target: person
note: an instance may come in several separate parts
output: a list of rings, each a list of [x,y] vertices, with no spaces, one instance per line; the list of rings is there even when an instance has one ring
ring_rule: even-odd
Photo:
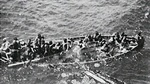
[[[88,37],[90,43],[91,41],[92,43],[93,39],[92,35],[89,35]]]
[[[10,44],[8,40],[6,39],[8,38],[4,38],[3,41],[2,45],[1,46],[0,50],[1,56],[3,53],[5,57],[6,55],[6,59],[9,60],[9,55],[8,57],[9,51],[9,44]]]
[[[53,53],[53,42],[51,41],[50,40],[48,44],[49,46],[49,54],[52,55]]]
[[[35,57],[34,52],[31,39],[29,39],[27,45],[28,50],[27,51],[28,57],[29,59],[33,58],[33,60],[36,56]]]
[[[115,36],[113,36],[108,40],[108,44],[112,44],[110,45],[115,46],[116,45],[115,42],[116,44]]]
[[[122,40],[126,35],[123,31],[120,36],[121,42]]]
[[[89,41],[88,35],[89,36],[88,34],[87,37],[86,35],[83,41],[86,43],[90,42]]]
[[[110,53],[109,53],[111,49],[110,48],[109,43],[108,45],[107,43],[103,45],[103,49],[100,50],[106,53],[106,55],[110,55]]]
[[[19,42],[21,46],[21,48],[27,47],[26,46],[26,44],[24,40],[22,39],[20,39]]]
[[[98,42],[101,42],[102,41],[101,34],[96,31],[95,35],[94,36],[94,40]]]
[[[68,49],[69,51],[72,47],[72,45],[73,45],[71,40],[69,38],[68,43]]]
[[[115,35],[115,39],[117,43],[121,43],[121,40],[119,32],[118,31]]]
[[[9,43],[10,45],[9,40],[8,42],[6,37],[5,39],[4,37],[3,42],[1,46],[0,51],[5,51],[3,52],[7,51],[8,47],[9,49]]]
[[[36,52],[37,55],[41,56],[42,52],[41,51],[42,39],[43,39],[41,34],[38,34],[38,35],[34,41],[34,48]]]
[[[144,46],[145,39],[144,38],[141,34],[143,32],[139,32],[135,37],[135,38],[137,41],[138,46],[137,49],[142,49]]]
[[[41,47],[41,55],[44,55],[45,51],[45,40],[42,40]]]
[[[19,42],[17,37],[15,37],[12,43],[11,45],[10,43],[10,47],[12,54],[12,62],[22,61],[20,59],[20,52],[21,46]]]
[[[101,48],[104,44],[106,44],[106,40],[104,38],[100,43]]]
[[[127,38],[127,35],[123,34],[125,35],[121,35],[122,39],[121,37],[121,46],[125,47],[129,47],[128,46],[130,42]]]
[[[45,45],[44,56],[46,56],[50,55],[50,47],[48,43],[45,43]]]
[[[65,38],[62,44],[63,44],[62,50],[63,48],[63,51],[68,51],[68,40],[66,39]]]
[[[61,48],[62,43],[58,42],[59,43],[56,43],[55,47],[52,49],[55,51],[55,55],[57,53],[59,53],[64,50]]]
[[[94,35],[94,41],[98,41],[99,33],[96,31]]]
[[[42,42],[42,35],[40,34],[39,33],[35,40],[37,43],[38,41],[39,46]]]

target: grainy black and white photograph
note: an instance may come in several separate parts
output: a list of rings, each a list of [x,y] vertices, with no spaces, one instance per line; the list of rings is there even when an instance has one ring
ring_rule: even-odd
[[[150,84],[150,0],[0,0],[0,84]]]

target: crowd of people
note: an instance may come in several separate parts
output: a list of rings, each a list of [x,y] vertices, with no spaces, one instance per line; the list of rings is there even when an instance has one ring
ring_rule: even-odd
[[[0,50],[0,58],[3,58],[11,62],[15,62],[29,60],[33,59],[37,57],[40,57],[51,56],[52,59],[53,54],[64,52],[70,50],[73,45],[74,41],[75,40],[64,38],[62,42],[54,42],[52,41],[46,42],[44,36],[43,36],[40,34],[39,33],[33,42],[30,38],[27,43],[22,39],[14,38],[12,43],[11,43],[6,39],[8,38],[4,38]],[[126,47],[133,42],[133,43],[136,42],[141,46],[139,47],[143,47],[144,38],[142,37],[141,32],[135,37],[135,40],[128,40],[130,39],[126,37],[128,36],[123,32],[122,34],[116,33],[108,40],[104,39],[104,37],[99,33],[97,32],[93,35],[88,35],[83,39],[78,40],[78,45],[82,48],[87,47],[88,43],[96,43],[96,46],[101,46],[99,47],[104,48],[100,50],[106,53],[110,52],[111,50],[109,45],[113,46],[111,47],[116,47],[114,46],[119,45],[119,48]]]
[[[144,47],[144,42],[145,42],[144,38],[141,34],[141,32],[139,32],[136,36],[132,37],[134,36],[127,36],[124,32],[120,33],[119,32],[115,33],[111,36],[103,36],[99,33],[97,32],[93,35],[89,35],[85,37],[86,38],[80,41],[79,42],[80,45],[83,45],[80,47],[87,47],[88,44],[88,48],[91,43],[93,45],[94,43],[94,46],[98,52],[97,51],[97,56],[94,55],[94,58],[91,54],[91,56],[87,56],[88,59],[95,59],[107,56],[113,56],[118,54],[125,53],[131,50],[132,48],[133,50],[133,47],[137,46],[136,49],[136,50],[140,49]],[[87,52],[85,53],[89,53],[91,52]],[[85,56],[84,59],[86,58]],[[81,57],[80,55],[79,57]]]
[[[0,58],[3,58],[12,62],[15,62],[28,60],[35,59],[33,58],[40,57],[49,56],[53,54],[59,53],[64,51],[68,51],[71,47],[71,40],[67,39],[64,39],[63,42],[54,42],[52,41],[46,42],[43,35],[39,34],[38,35],[33,42],[30,38],[27,43],[22,39],[14,38],[12,43],[11,43],[6,39],[8,38],[4,38],[3,41],[3,42],[0,49]]]

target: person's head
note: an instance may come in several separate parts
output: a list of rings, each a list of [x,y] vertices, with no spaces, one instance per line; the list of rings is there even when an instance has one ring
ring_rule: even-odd
[[[67,43],[67,39],[64,39],[64,42]]]
[[[80,48],[84,47],[82,46],[84,45],[79,45]]]
[[[82,38],[79,42],[79,43],[83,43],[83,42]]]
[[[16,36],[13,40],[13,44],[15,42],[18,42],[18,38]]]
[[[116,35],[119,35],[119,32],[116,32]]]
[[[88,37],[91,38],[93,36],[89,34]]]
[[[19,42],[22,46],[23,45],[25,44],[25,41],[22,39],[20,39]]]
[[[17,41],[19,39],[16,37],[15,36],[14,41]]]
[[[143,32],[139,32],[138,35],[141,36],[141,33]]]
[[[96,30],[95,35],[99,35],[98,30],[97,32]]]
[[[49,41],[49,45],[52,45],[54,43],[51,41]]]
[[[38,38],[41,38],[42,37],[41,34],[38,34]]]
[[[41,36],[42,39],[44,39],[44,36]]]
[[[42,44],[45,44],[45,40],[42,40]]]

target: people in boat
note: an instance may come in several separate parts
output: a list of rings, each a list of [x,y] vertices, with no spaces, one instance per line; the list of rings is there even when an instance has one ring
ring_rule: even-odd
[[[20,59],[20,52],[19,52],[21,48],[21,47],[26,45],[28,48],[29,49],[28,54],[30,56],[36,56],[32,58],[35,58],[37,55],[44,56],[42,55],[46,56],[57,53],[64,51],[68,51],[72,46],[73,45],[71,40],[67,39],[64,39],[62,43],[58,42],[59,43],[54,43],[51,41],[48,42],[50,43],[46,43],[44,37],[40,34],[39,33],[35,40],[33,44],[35,45],[32,45],[32,42],[30,38],[27,44],[22,40],[18,40],[17,38],[14,38],[13,42],[10,46],[10,47],[12,51],[12,55],[13,61],[19,61]],[[102,49],[103,52],[109,53],[111,49],[110,45],[111,46],[119,44],[121,45],[118,47],[123,47],[123,48],[129,45],[126,45],[129,43],[127,37],[127,36],[124,32],[121,34],[118,33],[118,32],[113,36],[111,38],[108,43],[107,43],[105,39],[101,38],[102,36],[97,31],[94,36],[90,35],[86,36],[86,39],[88,40],[83,39],[85,40],[80,40],[79,43],[79,48],[84,48],[88,41],[91,42],[96,41],[100,41],[99,44],[102,47],[104,47],[104,49]],[[145,41],[140,31],[140,33],[135,37],[139,46],[142,47],[144,46],[144,41]],[[8,43],[4,38],[2,46],[7,45],[9,45],[9,41]],[[7,48],[6,49],[1,47],[1,50],[6,50]],[[36,55],[32,55],[34,51],[35,54],[36,52]],[[102,41],[98,40],[100,39],[104,39]],[[101,49],[99,50],[101,51]]]
[[[12,54],[12,62],[14,62],[21,61],[20,56],[20,52],[21,46],[19,42],[17,37],[15,37],[12,43],[11,45],[10,43],[10,47]]]

